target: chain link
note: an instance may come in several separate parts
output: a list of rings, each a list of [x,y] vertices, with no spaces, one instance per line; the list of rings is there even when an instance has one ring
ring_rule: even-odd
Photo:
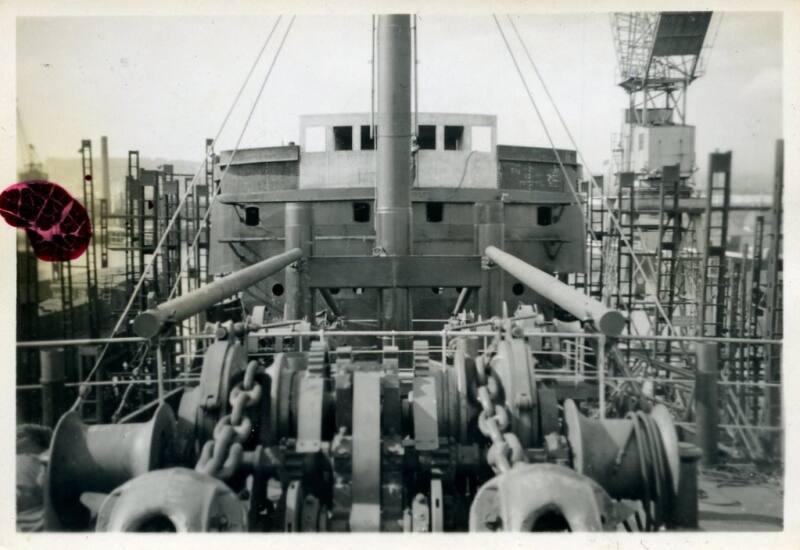
[[[478,427],[481,433],[491,441],[491,445],[487,453],[487,461],[496,474],[507,472],[515,464],[521,462],[527,462],[526,454],[517,436],[510,429],[511,419],[508,407],[500,399],[504,394],[498,378],[492,371],[489,363],[481,356],[475,360],[477,385],[474,394],[481,408],[478,419]]]
[[[243,381],[235,386],[229,394],[230,413],[221,417],[214,428],[213,433],[213,438],[205,442],[195,468],[196,471],[224,480],[230,478],[237,470],[241,464],[244,452],[243,445],[252,433],[252,420],[244,414],[246,409],[260,402],[262,394],[262,386],[254,381],[258,365],[257,361],[250,361],[247,366]]]

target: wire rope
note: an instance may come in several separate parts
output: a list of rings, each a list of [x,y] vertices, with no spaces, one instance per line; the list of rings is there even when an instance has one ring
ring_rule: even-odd
[[[635,253],[632,243],[625,235],[619,220],[613,213],[610,204],[603,194],[571,132],[536,65],[512,18],[508,15],[507,17],[544,91],[565,131],[581,162],[586,168],[593,188],[599,192],[600,199],[604,202],[610,219],[618,231],[620,239],[628,250],[637,271],[647,280],[647,275],[641,262]],[[674,328],[657,296],[654,296],[654,303],[670,332],[674,333]],[[516,61],[514,63],[522,80],[525,80]],[[513,54],[507,41],[503,35],[509,53],[513,59]],[[503,34],[497,17],[493,15],[499,30]],[[652,260],[645,258],[649,263],[649,267],[653,270]],[[593,230],[589,227],[590,234],[596,239]],[[570,185],[571,191],[575,194],[574,189]],[[540,120],[544,127],[544,122],[540,116]],[[532,103],[534,101],[529,92]],[[551,146],[555,149],[551,141]]]
[[[121,328],[136,298],[161,251],[163,245],[189,196],[194,192],[199,176],[205,165],[207,159],[200,166],[193,176],[192,181],[177,206],[151,256],[131,294],[127,303],[112,331],[110,337],[113,338]],[[246,86],[255,70],[275,31],[283,16],[281,15],[276,20],[269,34],[265,40],[244,81],[223,120],[212,142],[212,147],[218,140],[222,132],[227,124],[234,109],[238,103]],[[83,382],[90,380],[101,364],[111,343],[107,342]],[[70,410],[75,410],[87,395],[80,393]]]

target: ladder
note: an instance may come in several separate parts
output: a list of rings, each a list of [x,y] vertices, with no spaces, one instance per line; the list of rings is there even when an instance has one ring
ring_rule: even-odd
[[[761,215],[756,217],[753,241],[753,255],[751,277],[750,302],[750,313],[748,331],[748,338],[758,338],[761,333],[759,329],[759,320],[762,316],[762,298],[763,294],[762,285],[763,253],[765,217]],[[748,345],[748,379],[753,382],[762,382],[762,365],[764,358],[764,347],[759,345],[752,344]],[[760,414],[760,396],[762,392],[755,388],[750,402],[751,422],[755,424],[759,422]]]
[[[582,218],[584,222],[584,253],[583,262],[584,268],[582,271],[567,273],[567,280],[568,284],[575,289],[582,290],[584,294],[588,295],[588,291],[590,276],[590,263],[589,259],[592,239],[591,235],[589,221],[591,205],[590,206],[589,194],[581,192],[579,196],[579,206],[583,207]]]
[[[214,180],[214,167],[215,155],[213,147],[214,143],[213,139],[206,139],[206,146],[205,179],[205,193],[200,193],[201,204],[200,218],[206,215],[206,211],[210,208],[210,203],[212,196],[216,194],[216,183]],[[199,240],[198,244],[198,248],[202,248],[203,252],[201,256],[200,269],[201,280],[206,284],[212,282],[212,278],[209,272],[209,256],[210,236],[211,220],[210,215],[206,218],[206,223],[202,235]]]
[[[587,284],[589,296],[602,302],[605,264],[604,259],[605,218],[607,213],[605,206],[605,200],[604,196],[594,197],[593,191],[594,186],[589,185],[589,197],[587,202],[588,222],[591,231],[588,236],[588,279]]]
[[[109,264],[109,247],[108,220],[109,213],[108,208],[108,198],[102,198],[99,200],[100,212],[100,232],[101,254],[101,268],[108,268]]]
[[[771,231],[770,247],[767,260],[767,296],[765,318],[765,339],[783,339],[783,261],[782,257],[783,239],[783,208],[782,204],[783,188],[783,140],[778,140],[776,150],[776,162],[772,209],[770,215]],[[781,383],[781,349],[779,345],[765,345],[764,380],[768,383]],[[768,387],[764,404],[765,422],[771,426],[776,426],[780,421],[780,388]]]
[[[125,194],[126,198],[125,205],[125,252],[126,264],[125,268],[126,290],[128,295],[132,294],[136,281],[137,274],[141,272],[141,266],[137,266],[138,255],[135,244],[141,237],[136,234],[137,224],[135,222],[138,210],[138,205],[136,197],[136,190],[139,178],[139,151],[128,151],[128,168],[125,183]]]
[[[730,201],[731,152],[715,152],[710,154],[709,171],[705,211],[705,218],[703,240],[703,255],[701,273],[701,291],[698,323],[701,336],[723,336],[725,332],[725,267],[725,257],[727,246],[728,216]]]
[[[681,249],[683,237],[683,215],[679,209],[680,171],[680,164],[662,167],[661,181],[659,187],[658,236],[656,254],[656,289],[655,294],[664,309],[666,320],[659,315],[654,315],[654,331],[656,335],[661,335],[665,327],[672,325],[677,304],[676,295],[677,262]],[[667,364],[671,359],[672,342],[655,342],[654,346],[656,358]]]
[[[88,313],[89,335],[94,338],[99,337],[100,326],[97,269],[97,238],[93,238],[85,253],[86,261],[86,278],[88,303],[87,307]],[[95,215],[94,200],[93,164],[92,155],[91,140],[81,140],[81,148],[82,180],[84,204],[91,221],[92,227],[96,228],[97,219]]]
[[[633,261],[631,257],[634,252],[623,245],[626,237],[631,247],[635,249],[635,227],[634,223],[635,209],[634,173],[626,172],[619,175],[617,208],[619,225],[617,229],[618,236],[617,257],[617,282],[615,293],[617,309],[623,309],[628,312],[628,325],[630,331],[630,315],[633,304],[635,271]],[[627,209],[625,203],[627,199]]]

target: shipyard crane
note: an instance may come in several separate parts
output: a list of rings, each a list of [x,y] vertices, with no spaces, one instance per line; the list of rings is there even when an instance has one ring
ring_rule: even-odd
[[[712,19],[712,12],[634,12],[630,13],[613,13],[612,26],[618,62],[619,84],[630,96],[631,111],[627,115],[628,119],[641,123],[657,123],[672,119],[673,112],[677,114],[680,124],[686,124],[686,92],[690,84],[704,74],[713,41],[706,40]]]

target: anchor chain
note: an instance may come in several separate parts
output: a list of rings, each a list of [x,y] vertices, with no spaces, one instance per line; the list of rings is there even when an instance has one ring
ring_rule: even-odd
[[[198,461],[195,467],[197,471],[222,480],[230,478],[237,470],[241,464],[244,453],[243,445],[249,437],[252,431],[252,421],[245,413],[246,409],[260,402],[262,393],[262,386],[255,381],[255,376],[258,365],[258,361],[250,361],[245,371],[244,379],[231,390],[229,397],[232,412],[221,417],[213,430],[213,437],[204,444]]]
[[[510,429],[511,421],[509,410],[502,397],[504,393],[499,380],[483,356],[479,356],[475,362],[477,383],[474,396],[482,408],[478,418],[478,428],[483,435],[491,440],[491,445],[487,453],[487,461],[497,475],[510,470],[514,464],[527,462],[527,457],[519,439]]]

